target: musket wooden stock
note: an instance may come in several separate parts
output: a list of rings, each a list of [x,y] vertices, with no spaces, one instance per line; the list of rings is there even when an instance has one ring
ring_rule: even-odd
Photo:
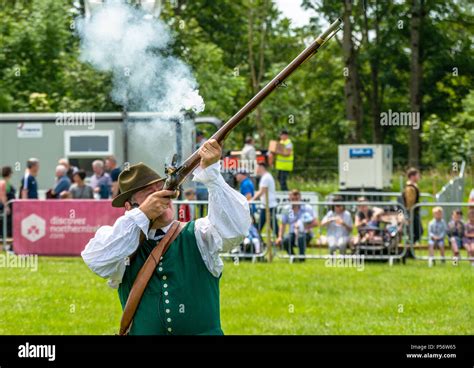
[[[259,92],[243,107],[233,116],[211,137],[221,143],[227,136],[232,129],[233,129],[274,90],[303,63],[316,53],[319,48],[324,42],[330,38],[339,30],[339,26],[343,23],[340,18],[334,22],[310,45],[303,51]],[[172,190],[177,190],[179,186],[186,178],[200,163],[199,151],[195,151],[184,163],[173,172],[169,173],[163,189]]]

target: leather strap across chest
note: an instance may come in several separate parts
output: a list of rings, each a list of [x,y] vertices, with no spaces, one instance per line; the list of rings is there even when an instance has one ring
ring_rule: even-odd
[[[161,258],[166,252],[173,241],[177,238],[183,227],[179,221],[174,221],[173,223],[165,235],[153,249],[147,259],[138,273],[131,289],[125,306],[120,324],[120,328],[119,335],[127,335],[133,320],[135,314],[144,292]]]

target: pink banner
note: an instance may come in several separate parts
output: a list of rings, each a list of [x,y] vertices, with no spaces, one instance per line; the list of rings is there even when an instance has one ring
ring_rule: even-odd
[[[124,214],[124,209],[112,207],[110,200],[18,200],[13,203],[13,249],[16,254],[61,255],[78,256],[99,227],[105,225],[112,225],[118,217]]]

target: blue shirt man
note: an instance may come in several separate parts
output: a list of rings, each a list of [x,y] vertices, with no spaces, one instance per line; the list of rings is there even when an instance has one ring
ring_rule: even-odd
[[[27,173],[22,180],[20,192],[21,193],[25,190],[27,194],[25,199],[38,199],[38,185],[35,177]]]
[[[249,201],[253,197],[255,192],[255,188],[253,183],[251,179],[248,177],[247,173],[243,171],[239,171],[236,175],[236,178],[239,183],[240,191],[240,193],[246,197]],[[252,215],[256,210],[255,205],[251,205],[250,209]]]
[[[66,174],[60,177],[59,177],[57,182],[53,190],[55,198],[59,198],[61,193],[65,191],[69,191],[70,185],[71,187],[71,182],[68,176]]]
[[[64,192],[68,192],[71,185],[71,181],[67,175],[68,171],[66,167],[62,165],[58,165],[56,168],[56,172],[55,173],[57,180],[56,184],[53,189],[51,193],[52,197],[57,199],[61,197],[61,193]]]
[[[277,243],[282,244],[284,249],[291,255],[294,253],[293,247],[298,246],[299,250],[299,255],[303,256],[305,253],[307,245],[311,240],[313,235],[312,230],[318,223],[314,212],[311,206],[306,204],[301,204],[301,194],[296,188],[290,192],[289,197],[290,204],[285,207],[283,212],[282,221],[278,234]],[[285,230],[288,224],[290,228],[289,233],[285,236]],[[300,260],[304,261],[304,257]]]
[[[240,184],[240,191],[244,196],[249,193],[250,193],[252,197],[254,194],[254,187],[253,183],[249,177],[246,177]]]
[[[36,179],[39,169],[39,160],[34,158],[30,158],[27,162],[27,169],[24,176],[20,186],[20,199],[38,199],[38,185]]]

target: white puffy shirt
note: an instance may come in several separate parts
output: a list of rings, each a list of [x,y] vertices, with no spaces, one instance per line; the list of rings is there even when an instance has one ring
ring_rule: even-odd
[[[228,185],[220,174],[220,166],[219,162],[204,169],[198,166],[193,173],[193,181],[205,184],[209,192],[209,201],[208,216],[195,220],[195,232],[196,242],[206,267],[213,276],[219,277],[223,268],[223,262],[219,256],[219,252],[226,251],[240,243],[247,234],[251,222],[248,202],[245,197]],[[117,219],[113,226],[103,226],[98,229],[94,237],[90,240],[81,254],[85,262],[92,271],[103,278],[108,278],[109,287],[117,288],[121,282],[127,265],[129,261],[128,257],[135,252],[139,245],[140,232],[147,234],[147,239],[155,239],[155,230],[149,230],[150,221],[140,209],[134,208]],[[171,224],[161,229],[166,232]]]

